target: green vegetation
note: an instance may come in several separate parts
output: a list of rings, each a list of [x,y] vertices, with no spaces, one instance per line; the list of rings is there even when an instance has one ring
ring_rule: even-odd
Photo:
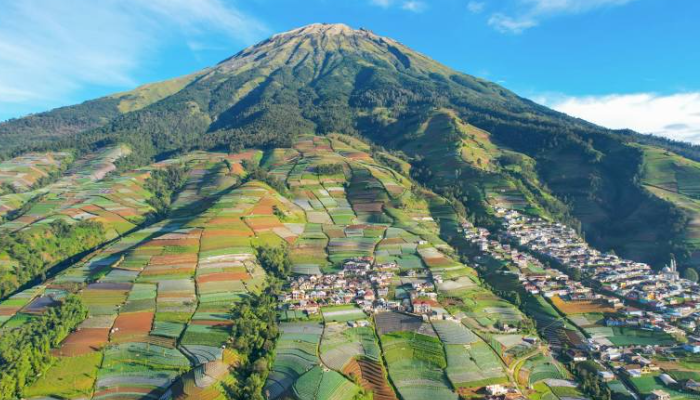
[[[12,399],[17,398],[19,393],[40,374],[44,373],[51,364],[52,358],[50,354],[51,348],[56,346],[78,324],[84,320],[87,314],[87,310],[78,297],[69,296],[58,306],[50,309],[44,314],[15,329],[3,332],[0,336],[0,399]]]
[[[104,227],[99,223],[91,221],[82,221],[70,224],[63,220],[56,220],[48,225],[48,228],[39,232],[23,231],[9,235],[0,235],[0,253],[6,253],[19,262],[20,267],[9,270],[1,271],[0,282],[0,297],[5,297],[21,286],[38,276],[42,276],[57,263],[91,249],[104,242],[105,236]]]
[[[263,268],[264,269],[271,274],[279,278],[284,278],[290,274],[291,270],[291,263],[289,253],[289,248],[285,245],[276,245],[262,244],[256,248],[258,260]]]
[[[241,364],[235,369],[236,385],[229,389],[233,398],[240,399],[263,400],[262,389],[268,374],[275,341],[279,334],[277,323],[276,298],[279,284],[273,281],[263,293],[246,298],[232,309],[231,319],[234,323],[231,327],[231,336],[234,349],[241,355]]]
[[[177,192],[185,182],[186,171],[182,166],[176,165],[172,165],[162,169],[154,170],[144,186],[154,195],[148,199],[148,203],[153,207],[158,218],[164,218],[169,213],[172,203]]]

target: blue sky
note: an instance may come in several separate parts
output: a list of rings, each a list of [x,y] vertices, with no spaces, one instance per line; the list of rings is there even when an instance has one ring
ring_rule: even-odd
[[[243,0],[0,0],[0,121],[133,88],[141,84],[182,75],[209,66],[274,33],[315,22],[342,22],[354,27],[367,27],[380,35],[389,36],[457,70],[495,81],[519,94],[562,111],[614,128],[626,127],[700,143],[700,26],[700,1],[692,0]]]

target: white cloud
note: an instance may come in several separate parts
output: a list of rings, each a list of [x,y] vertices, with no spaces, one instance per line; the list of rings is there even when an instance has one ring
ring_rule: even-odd
[[[183,37],[195,40],[208,33],[215,33],[226,39],[248,44],[267,33],[267,28],[261,23],[220,0],[102,0],[25,0],[14,2],[5,2],[0,20],[0,108],[16,110],[21,103],[48,107],[64,103],[77,91],[89,85],[120,87],[135,85],[134,74],[154,59],[151,54],[158,51],[169,39]]]
[[[424,2],[415,0],[411,0],[403,3],[402,8],[402,9],[417,13],[420,13],[426,10],[427,6]]]
[[[493,14],[489,19],[489,25],[501,32],[508,33],[519,34],[530,28],[537,26],[543,20],[563,15],[581,14],[608,7],[622,6],[638,0],[512,0],[508,9]]]
[[[571,97],[545,96],[535,100],[554,109],[612,129],[621,129],[628,128],[643,133],[650,133],[674,139],[700,144],[700,92],[692,92],[667,95],[661,95],[650,93],[629,94],[625,95],[618,94],[603,96]]]
[[[394,6],[400,6],[401,9],[412,12],[416,13],[420,13],[426,10],[428,6],[426,2],[419,0],[369,0],[370,4],[383,8],[388,9]]]
[[[484,9],[485,7],[485,3],[480,1],[470,1],[467,5],[467,7],[468,11],[472,13],[477,14],[481,13]]]
[[[533,19],[525,17],[517,19],[498,13],[491,15],[488,21],[488,24],[500,32],[507,33],[519,34],[528,29],[538,25],[537,21]]]

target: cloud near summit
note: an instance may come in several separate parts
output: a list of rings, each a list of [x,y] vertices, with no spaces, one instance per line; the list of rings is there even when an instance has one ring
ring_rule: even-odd
[[[488,20],[488,24],[500,32],[507,33],[520,34],[526,30],[537,26],[544,20],[560,16],[586,13],[599,9],[610,7],[622,6],[638,0],[512,0],[507,4],[506,8],[493,12]]]
[[[71,94],[87,85],[114,87],[135,86],[134,72],[153,61],[153,54],[161,49],[166,39],[178,35],[195,42],[198,37],[207,33],[215,33],[226,39],[248,44],[260,39],[269,33],[264,24],[221,0],[107,0],[103,1],[83,0],[27,0],[5,3],[0,20],[0,106],[9,109],[28,103],[35,104],[42,108],[65,104]]]
[[[543,96],[535,100],[558,111],[581,118],[605,127],[613,129],[622,129],[629,128],[641,133],[649,133],[677,140],[700,144],[700,92],[691,92],[666,95],[661,95],[652,93],[618,94],[599,96],[568,97],[564,96]]]

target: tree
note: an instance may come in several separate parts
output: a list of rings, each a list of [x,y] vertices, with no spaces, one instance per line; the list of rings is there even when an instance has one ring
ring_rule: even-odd
[[[258,260],[263,268],[268,272],[280,278],[286,277],[291,271],[291,262],[289,258],[289,248],[285,245],[274,246],[265,244],[256,248]]]
[[[698,282],[699,278],[698,272],[694,269],[689,267],[683,272],[683,278],[689,280],[693,282]]]

